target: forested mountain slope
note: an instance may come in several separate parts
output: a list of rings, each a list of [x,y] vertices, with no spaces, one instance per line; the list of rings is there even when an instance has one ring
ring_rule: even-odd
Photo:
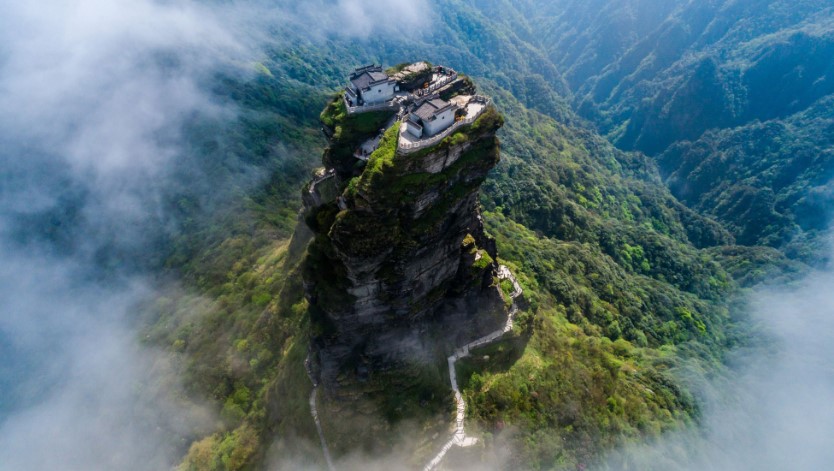
[[[726,296],[733,291],[733,281],[703,249],[732,243],[732,237],[719,225],[678,203],[663,185],[651,159],[622,152],[589,130],[567,126],[520,103],[512,94],[488,79],[477,79],[492,96],[508,123],[500,135],[504,158],[486,183],[483,199],[487,228],[497,239],[504,262],[515,269],[524,287],[528,305],[519,319],[519,334],[496,346],[488,361],[477,360],[460,373],[479,430],[492,434],[531,467],[592,463],[607,449],[625,440],[640,439],[698,420],[698,403],[672,373],[679,363],[695,359],[709,369],[719,364],[728,341]],[[171,349],[181,360],[183,376],[194,395],[212,397],[221,405],[222,428],[192,445],[185,467],[197,470],[206,463],[222,463],[226,470],[268,461],[270,445],[285,450],[280,462],[292,468],[301,454],[318,463],[317,454],[305,450],[316,440],[305,402],[309,389],[303,367],[308,335],[307,307],[297,267],[303,253],[303,230],[290,245],[287,219],[275,215],[292,214],[300,200],[281,196],[301,187],[302,179],[280,170],[264,190],[246,198],[241,208],[210,228],[183,239],[182,250],[168,262],[205,297],[175,292],[158,304],[155,325],[148,330],[148,338]],[[440,364],[425,366],[431,373],[399,378],[388,393],[369,396],[382,416],[361,414],[359,424],[374,423],[372,435],[364,438],[344,422],[359,420],[354,412],[334,410],[323,421],[333,448],[343,454],[359,447],[383,456],[396,444],[372,439],[380,433],[391,435],[405,423],[421,420],[435,428],[445,423],[448,392]],[[274,94],[311,91],[281,73],[285,63],[264,59],[262,73],[253,80],[227,85],[233,97],[258,110],[262,101],[279,108],[295,102],[292,94],[272,102]],[[310,142],[308,165],[315,165],[320,148],[304,129],[310,109],[288,107],[285,116],[294,116],[280,134],[266,134],[252,142],[269,149],[293,148],[292,143]],[[297,57],[307,68],[326,61],[315,53]],[[410,458],[415,467],[432,449],[430,440]],[[471,459],[491,461],[491,447]],[[243,127],[248,136],[259,136],[260,126]]]
[[[684,430],[701,436],[709,424],[709,385],[726,383],[736,348],[775,343],[752,332],[743,301],[749,287],[790,280],[827,260],[822,248],[832,202],[834,13],[830,1],[746,0],[415,0],[394,2],[399,10],[364,1],[174,2],[138,1],[110,9],[97,5],[9,8],[2,64],[3,147],[0,223],[7,302],[0,328],[0,350],[13,359],[1,371],[0,456],[19,469],[91,468],[204,470],[325,469],[323,436],[340,469],[422,469],[446,442],[464,398],[466,434],[478,446],[452,450],[443,465],[453,469],[586,469],[605,464],[609,452]],[[385,371],[352,351],[343,371],[358,373],[350,390],[340,374],[318,389],[311,341],[333,335],[310,293],[329,296],[347,286],[325,244],[309,249],[314,235],[325,241],[334,226],[345,230],[337,241],[356,241],[356,268],[394,239],[402,261],[422,261],[405,233],[422,235],[415,219],[380,230],[373,212],[348,214],[346,200],[329,200],[326,212],[300,214],[305,184],[320,165],[330,165],[341,164],[332,197],[375,189],[373,201],[400,209],[424,193],[468,202],[451,213],[441,203],[431,210],[432,221],[466,221],[466,231],[443,240],[461,260],[450,264],[491,292],[495,312],[512,313],[510,328],[456,360],[457,380],[450,380],[448,353],[438,350]],[[390,136],[369,166],[353,158],[356,145],[376,136],[391,114],[350,116],[338,97],[352,68],[373,62],[388,67],[422,60],[459,71],[465,88],[489,95],[489,144],[449,169],[449,176],[469,164],[480,190],[443,186],[445,175],[385,173],[393,159],[412,167]],[[382,278],[400,277],[381,303],[408,304],[410,281],[393,269]],[[458,130],[433,150],[447,151],[471,138]],[[800,310],[817,310],[812,300],[788,309],[790,325]],[[794,368],[761,354],[764,370]],[[767,385],[794,382],[792,375],[775,375]],[[334,308],[353,300],[331,295]],[[814,377],[816,364],[799,357]],[[426,304],[441,299],[432,289]]]
[[[639,150],[656,157],[675,143],[698,140],[707,130],[734,129],[738,131],[711,134],[706,139],[714,144],[709,152],[701,145],[701,158],[712,161],[728,158],[718,150],[733,144],[717,142],[744,133],[749,135],[758,129],[780,127],[785,120],[828,130],[827,99],[834,91],[834,11],[827,1],[676,1],[606,0],[596,1],[514,2],[492,1],[448,2],[456,8],[476,10],[487,30],[522,43],[541,54],[558,73],[557,81],[544,77],[547,86],[569,100],[580,115],[589,120],[619,148]],[[793,241],[792,253],[805,253],[808,238],[814,239],[822,219],[809,222],[807,208],[795,207],[792,190],[804,187],[813,192],[816,213],[826,201],[825,178],[815,171],[817,163],[793,157],[794,148],[780,140],[767,150],[767,162],[793,162],[776,181],[753,169],[743,178],[737,173],[722,174],[714,186],[729,188],[752,210],[728,209],[726,202],[712,212],[743,244],[781,246]],[[689,204],[694,204],[690,193],[681,193],[679,182],[688,179],[693,157],[680,163],[677,149],[658,159],[664,178],[674,173],[670,185]],[[788,142],[804,140],[804,133],[796,126],[779,131]],[[831,143],[816,140],[805,149],[824,155],[831,151]],[[472,29],[458,28],[457,35],[478,37],[481,33]]]
[[[737,235],[740,244],[780,246],[804,234],[818,233],[828,229],[834,170],[834,95],[820,100],[805,110],[783,119],[775,119],[734,128],[708,131],[695,141],[683,141],[675,144],[658,156],[658,162],[668,173],[667,181],[673,193],[683,201],[704,214],[712,215]],[[805,253],[797,252],[802,244],[795,244],[787,249],[794,257],[804,258],[813,257],[813,249]]]
[[[740,66],[738,11],[718,4],[670,3],[656,9],[648,2],[556,3],[451,1],[440,1],[430,28],[404,40],[373,36],[358,42],[338,37],[303,38],[289,28],[266,52],[252,77],[225,76],[216,90],[246,110],[232,134],[195,132],[193,141],[220,158],[233,152],[263,163],[273,176],[260,191],[244,195],[208,224],[184,197],[176,201],[188,222],[167,265],[195,291],[172,294],[157,305],[157,316],[147,338],[177,354],[190,392],[216,402],[223,418],[216,432],[194,442],[183,466],[189,468],[245,469],[273,459],[287,467],[298,466],[298,458],[321,465],[307,408],[308,385],[303,365],[309,331],[298,266],[304,251],[303,234],[290,243],[304,172],[317,165],[325,141],[317,136],[317,115],[354,65],[375,61],[388,65],[424,58],[470,74],[494,99],[507,124],[500,134],[503,158],[485,184],[482,200],[488,230],[496,237],[503,260],[517,272],[528,300],[517,335],[461,366],[460,378],[478,429],[511,448],[527,467],[567,469],[593,462],[607,449],[629,440],[641,440],[699,419],[698,401],[673,372],[685,361],[696,361],[708,371],[718,368],[728,344],[734,343],[727,306],[737,286],[727,271],[746,283],[778,272],[789,263],[776,251],[733,248],[735,242],[782,247],[824,226],[814,206],[825,200],[828,165],[830,118],[823,96],[830,92],[819,70],[808,95],[764,112],[756,97],[752,71],[743,82]],[[396,379],[396,394],[372,397],[383,416],[364,417],[374,424],[370,438],[348,433],[338,412],[328,416],[329,438],[341,454],[357,447],[383,455],[394,444],[372,441],[373,436],[394,434],[403,421],[418,420],[430,428],[446,422],[442,364],[430,374]],[[826,50],[825,17],[810,14],[823,6],[810,3],[766,17],[775,23],[748,34],[747,61],[764,67],[779,43],[779,31],[807,31],[815,50]],[[668,35],[693,30],[678,24],[683,18],[711,18],[731,32],[708,35],[675,42]],[[636,126],[654,119],[667,126],[661,111],[694,120],[679,129],[703,129],[691,135],[671,130]],[[745,142],[750,131],[773,135],[768,167]],[[596,126],[622,149],[640,148],[657,158],[621,151],[592,129]],[[424,442],[409,456],[415,468],[432,448]],[[492,460],[489,450],[463,459]],[[693,101],[703,106],[693,114],[684,108]],[[815,55],[784,60],[819,62]],[[715,123],[727,128],[700,135]],[[790,255],[808,254],[802,243]],[[804,187],[818,188],[811,198]]]

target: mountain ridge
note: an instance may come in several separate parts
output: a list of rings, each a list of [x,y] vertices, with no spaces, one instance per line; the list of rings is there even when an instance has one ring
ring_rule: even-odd
[[[471,429],[486,436],[485,448],[450,456],[450,462],[492,463],[491,446],[506,444],[531,468],[557,465],[566,468],[593,463],[607,450],[631,441],[641,441],[699,422],[699,400],[677,374],[693,361],[710,374],[720,374],[728,346],[743,339],[730,312],[739,288],[769,276],[791,277],[807,268],[775,249],[731,245],[747,233],[689,200],[687,208],[665,186],[673,164],[617,149],[586,126],[597,116],[576,104],[581,118],[567,105],[579,99],[566,89],[553,66],[533,72],[543,55],[520,56],[540,34],[527,23],[505,37],[494,11],[468,17],[473,2],[448,2],[436,37],[406,43],[371,37],[357,46],[330,39],[327,48],[277,46],[261,64],[271,73],[245,85],[264,97],[285,84],[319,84],[334,91],[347,69],[362,60],[394,64],[417,56],[472,72],[508,119],[500,133],[503,158],[487,179],[481,199],[487,232],[496,238],[502,262],[514,270],[529,299],[529,310],[516,321],[523,338],[499,342],[460,365],[461,388],[472,411]],[[234,281],[228,287],[238,304],[226,312],[237,333],[216,352],[220,364],[239,356],[259,360],[256,368],[220,366],[209,377],[200,372],[206,347],[185,329],[167,337],[169,344],[182,339],[189,378],[220,400],[228,425],[197,442],[182,467],[190,470],[200,457],[218,462],[230,450],[249,450],[241,466],[257,466],[265,461],[267,445],[283,450],[282,466],[291,467],[299,463],[322,464],[305,442],[317,440],[307,414],[307,391],[291,390],[290,384],[308,383],[302,366],[309,345],[302,339],[310,327],[304,319],[309,305],[298,297],[298,256],[280,255],[286,273],[267,278],[261,258],[275,250],[267,243],[242,249],[246,263],[217,270]],[[402,434],[406,416],[424,425],[426,431],[442,431],[450,423],[442,417],[449,403],[438,392],[448,390],[443,372],[418,367],[399,377],[385,378],[394,389],[406,390],[405,397],[375,389],[370,415],[324,404],[323,428],[337,458],[357,449],[388,457],[395,445],[361,438],[347,424],[354,421],[382,436]],[[404,466],[420,466],[438,445],[424,435]],[[300,203],[298,197],[291,200],[264,199],[264,214]],[[704,77],[723,79],[719,61],[702,61]],[[491,36],[490,49],[466,47],[482,32]],[[277,344],[263,343],[263,325],[274,325]],[[249,304],[264,292],[269,295],[265,307]],[[508,14],[509,22],[524,22],[524,14]],[[259,446],[246,447],[244,437],[254,437]],[[813,246],[800,244],[791,257]],[[292,430],[304,431],[301,438],[289,436]],[[548,400],[549,392],[558,393],[559,401]],[[435,48],[423,41],[447,42]],[[255,317],[258,323],[231,320]],[[506,1],[489,4],[507,7]]]

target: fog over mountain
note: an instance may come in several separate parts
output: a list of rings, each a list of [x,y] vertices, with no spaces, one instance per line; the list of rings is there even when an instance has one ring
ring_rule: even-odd
[[[140,254],[174,223],[162,207],[162,194],[170,184],[172,166],[183,152],[180,129],[185,118],[197,114],[215,117],[235,112],[211,100],[199,84],[216,66],[248,53],[211,11],[193,4],[132,1],[128,3],[52,1],[4,4],[0,29],[4,46],[0,55],[0,159],[3,170],[0,186],[0,299],[0,342],[4,360],[0,414],[0,468],[9,469],[163,469],[173,463],[177,436],[210,424],[210,412],[171,403],[161,389],[160,378],[166,370],[165,358],[141,347],[130,320],[137,303],[150,296],[149,287],[130,267],[108,266],[123,253]],[[139,391],[149,393],[141,403]]]
[[[831,63],[813,69],[813,108],[784,110],[773,124],[803,151],[779,172],[760,169],[726,185],[708,176],[713,194],[687,193],[695,161],[728,165],[724,147],[754,163],[759,152],[745,138],[767,132],[767,158],[787,162],[774,146],[784,139],[754,119],[776,119],[768,114],[725,122],[741,126],[730,131],[713,130],[708,109],[699,109],[696,139],[647,147],[669,171],[671,194],[647,157],[619,152],[595,131],[639,149],[670,110],[683,112],[700,75],[719,77],[707,84],[733,95],[708,60],[685,80],[639,56],[654,21],[667,25],[646,55],[651,55],[690,13],[755,12],[755,24],[767,23],[766,1],[709,2],[709,9],[681,1],[648,15],[646,2],[613,1],[599,13],[558,16],[553,5],[541,6],[548,18],[533,18],[538,2],[471,1],[347,0],[198,2],[182,0],[41,0],[0,2],[0,470],[158,470],[176,467],[194,442],[229,430],[229,398],[242,389],[233,381],[209,376],[198,387],[184,383],[180,360],[199,373],[202,357],[174,358],[171,346],[143,336],[142,313],[153,309],[161,294],[187,293],[193,310],[234,304],[219,287],[258,283],[234,278],[230,270],[187,278],[187,249],[168,259],[186,228],[233,200],[246,209],[260,205],[264,186],[298,195],[304,180],[276,172],[282,160],[301,159],[304,177],[320,156],[302,146],[321,138],[317,118],[327,96],[351,66],[372,57],[394,63],[425,58],[475,70],[509,118],[500,136],[506,157],[487,182],[488,231],[499,232],[501,246],[526,285],[547,294],[531,295],[532,305],[557,312],[559,322],[526,320],[529,329],[552,328],[563,337],[536,346],[594,346],[575,354],[576,363],[599,361],[627,341],[663,373],[628,376],[668,385],[666,373],[692,388],[700,417],[690,421],[688,392],[662,400],[689,429],[662,433],[647,445],[614,445],[604,469],[757,470],[823,470],[834,461],[834,419],[831,333],[834,329],[834,272],[824,264],[800,278],[769,276],[794,269],[778,251],[782,240],[806,242],[793,222],[763,220],[793,204],[802,229],[823,240],[831,195]],[[707,305],[726,295],[730,282],[715,273],[732,237],[747,230],[751,244],[764,240],[760,258],[727,263],[720,270],[744,269],[766,283],[742,294],[744,314],[709,349],[742,331],[719,357],[728,363],[715,374],[696,362],[672,361],[653,351],[699,350],[699,328],[712,334]],[[768,32],[767,41],[743,37],[765,67],[778,51],[799,55],[796,75],[830,51],[832,25],[823,2],[802,1],[809,18],[792,20],[788,33]],[[257,455],[268,467],[320,469],[319,444],[310,424],[288,431],[298,416],[309,422],[307,376],[293,376],[263,355],[272,371],[304,383],[299,412],[265,438]],[[453,458],[451,469],[505,469],[513,465],[516,450],[501,432],[504,418],[488,408],[520,397],[517,387],[474,392],[476,381],[464,377],[480,427],[495,437],[487,459]],[[214,131],[291,108],[308,120],[294,128],[272,115],[267,117],[266,164],[246,154],[252,135]],[[345,452],[338,464],[345,469],[412,469],[416,459],[396,447],[393,453]],[[213,261],[237,257],[256,265],[269,258],[240,237],[204,257]],[[579,427],[587,410],[570,391],[559,391],[569,411],[547,425],[561,432]],[[784,201],[758,190],[751,210],[717,206],[712,200],[745,201],[743,192],[770,185],[791,189]],[[602,35],[622,9],[634,15],[615,32],[625,46],[587,40],[589,34]],[[553,380],[588,392],[600,377],[576,373]],[[591,456],[591,432],[575,442],[553,437],[553,447],[578,447],[577,457]],[[302,326],[297,303],[274,316],[294,329]],[[407,420],[392,437],[406,442],[423,432]],[[296,434],[303,461],[276,439]],[[270,292],[262,306],[248,293],[245,302],[272,310],[280,295]],[[611,412],[625,407],[606,392],[598,401]],[[658,232],[642,252],[631,237]],[[535,49],[551,36],[581,61],[555,47]],[[593,28],[573,36],[571,25],[593,18]],[[626,337],[644,316],[659,318],[638,326],[650,333]],[[241,340],[218,334],[217,346],[226,342],[243,351]],[[620,358],[592,371],[612,371],[628,361]],[[269,386],[265,397],[284,399],[285,389]],[[640,98],[648,83],[660,90],[651,100]],[[506,374],[513,365],[489,366],[490,375]],[[805,41],[817,41],[813,54],[798,54]],[[789,179],[803,177],[814,174],[811,189]],[[257,367],[248,356],[228,369]],[[686,36],[685,46],[701,53],[701,42]],[[300,282],[281,285],[282,293],[303,290]],[[805,263],[815,255],[803,245],[797,251]],[[789,90],[780,90],[780,101],[795,106]],[[284,218],[295,221],[297,205],[285,210]],[[225,97],[228,82],[244,83]],[[793,130],[808,125],[814,139]],[[253,222],[234,220],[254,234]],[[769,2],[785,17],[784,2]],[[662,317],[658,305],[680,317]],[[721,49],[733,50],[730,34]],[[680,249],[680,261],[665,255]],[[581,7],[566,0],[563,9]],[[635,424],[628,433],[646,432]],[[627,118],[636,109],[640,122]]]
[[[683,371],[682,375],[697,383],[705,399],[701,429],[667,435],[652,445],[636,447],[614,453],[606,469],[627,470],[780,470],[787,469],[826,470],[834,458],[828,439],[834,432],[834,409],[829,402],[834,393],[834,374],[829,361],[834,353],[829,337],[834,327],[834,300],[830,288],[834,282],[834,273],[830,270],[816,271],[789,286],[773,285],[761,287],[747,296],[755,340],[747,346],[730,351],[730,370],[725,377],[703,377],[697,370]]]
[[[281,5],[237,4],[210,5],[187,1],[132,0],[127,2],[53,0],[34,2],[3,1],[0,7],[0,210],[0,391],[0,470],[166,469],[179,461],[183,437],[213,429],[213,412],[186,402],[170,402],[180,385],[166,383],[169,366],[165,355],[140,345],[133,318],[138,304],[156,296],[142,271],[144,252],[153,256],[155,242],[177,230],[179,222],[164,202],[167,194],[183,186],[192,187],[206,204],[228,195],[202,181],[177,181],[184,172],[199,178],[201,161],[188,154],[182,126],[195,119],[229,121],[238,110],[210,93],[211,78],[218,71],[246,74],[270,22],[294,21],[313,33],[329,26],[312,21],[324,12],[354,19],[364,35],[379,21],[368,2],[354,1],[302,5],[290,15]],[[264,179],[263,171],[240,164],[243,170],[235,183],[247,188]],[[407,18],[421,2],[402,2]]]

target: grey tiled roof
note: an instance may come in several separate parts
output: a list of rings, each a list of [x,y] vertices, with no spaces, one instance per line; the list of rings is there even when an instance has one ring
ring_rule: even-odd
[[[355,87],[359,90],[364,90],[378,83],[390,80],[388,75],[383,72],[381,67],[372,65],[356,69],[350,76],[350,80],[354,87]]]
[[[454,106],[453,104],[438,98],[434,98],[424,102],[416,107],[412,112],[414,114],[424,121],[430,121],[436,118],[436,116]]]
[[[354,70],[351,74],[350,79],[353,79],[367,72],[382,72],[382,67],[372,64],[368,65],[354,69]]]

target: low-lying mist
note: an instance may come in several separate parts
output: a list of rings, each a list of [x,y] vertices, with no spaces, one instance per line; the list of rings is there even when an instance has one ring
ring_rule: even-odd
[[[232,121],[241,110],[210,91],[216,72],[247,75],[265,43],[282,39],[269,36],[273,25],[286,22],[310,37],[337,36],[360,39],[374,33],[394,34],[428,24],[428,0],[394,0],[381,9],[371,0],[196,2],[181,0],[43,0],[36,2],[0,1],[0,356],[0,470],[168,470],[180,459],[189,439],[215,428],[213,409],[183,399],[182,386],[172,379],[168,355],[140,345],[134,317],[138,306],[157,296],[154,275],[133,266],[128,258],[156,251],[159,240],[178,232],[179,222],[166,205],[166,195],[186,185],[207,203],[232,196],[204,180],[199,155],[190,154],[183,129],[192,120]],[[767,342],[733,353],[733,375],[704,388],[703,430],[664,437],[653,445],[626,449],[611,457],[610,469],[752,470],[829,469],[834,459],[830,439],[834,434],[834,370],[829,363],[834,347],[827,337],[834,331],[834,270],[815,272],[794,286],[762,288],[751,296],[752,316]],[[371,457],[356,455],[344,460],[345,469],[402,469],[405,456]],[[263,170],[238,161],[240,170],[229,185],[252,189],[267,176]],[[496,469],[512,466],[511,456],[496,450]],[[281,467],[295,466],[276,458]]]
[[[180,385],[173,381],[167,354],[141,346],[136,327],[137,306],[156,296],[154,276],[143,259],[157,256],[158,244],[179,231],[179,222],[166,203],[166,198],[186,186],[205,209],[232,194],[204,179],[200,157],[190,150],[183,127],[199,119],[219,123],[233,121],[239,111],[230,100],[212,94],[217,73],[247,77],[260,55],[260,45],[272,40],[270,26],[291,21],[313,36],[322,35],[340,19],[356,26],[339,31],[344,36],[371,34],[385,20],[396,23],[389,13],[378,13],[371,2],[359,0],[331,2],[214,2],[131,0],[125,2],[56,0],[30,2],[0,1],[0,329],[0,470],[160,470],[176,465],[189,439],[213,429],[216,421],[209,409],[184,400]],[[267,177],[265,170],[235,161],[235,172],[224,181],[231,187],[251,189]],[[422,2],[398,2],[402,21],[417,20]]]
[[[607,469],[622,470],[704,470],[727,471],[762,470],[829,470],[834,457],[831,439],[834,435],[834,368],[831,363],[834,353],[834,345],[830,338],[834,328],[834,268],[811,273],[791,286],[765,286],[748,295],[748,305],[753,332],[749,344],[730,353],[729,370],[724,377],[692,378],[694,383],[699,384],[704,401],[701,427],[687,432],[664,436],[654,444],[626,449],[613,455]]]
[[[24,362],[23,368],[4,373],[4,393],[13,392],[14,403],[4,405],[4,420],[0,425],[0,469],[18,470],[79,469],[166,469],[176,457],[183,438],[212,426],[213,416],[208,410],[193,403],[172,399],[182,394],[177,383],[170,380],[171,369],[166,355],[139,346],[127,320],[139,301],[151,293],[137,280],[124,280],[114,285],[91,282],[85,279],[89,267],[47,256],[36,258],[28,256],[14,261],[5,257],[0,279],[3,298],[10,301],[4,308],[0,328],[4,335],[3,342],[12,354],[3,358],[11,363]]]
[[[234,57],[245,58],[246,48],[208,9],[192,3],[140,1],[119,2],[54,0],[45,2],[3,2],[0,32],[0,259],[0,347],[5,362],[0,374],[0,468],[13,470],[165,469],[175,462],[182,438],[211,426],[212,415],[198,406],[173,401],[179,386],[171,381],[166,356],[141,347],[131,319],[138,303],[154,294],[143,274],[112,263],[121,259],[115,253],[142,254],[163,234],[177,229],[164,209],[163,196],[174,182],[172,169],[184,153],[182,125],[189,118],[227,119],[236,112],[205,93],[204,81],[219,67],[228,67]]]

